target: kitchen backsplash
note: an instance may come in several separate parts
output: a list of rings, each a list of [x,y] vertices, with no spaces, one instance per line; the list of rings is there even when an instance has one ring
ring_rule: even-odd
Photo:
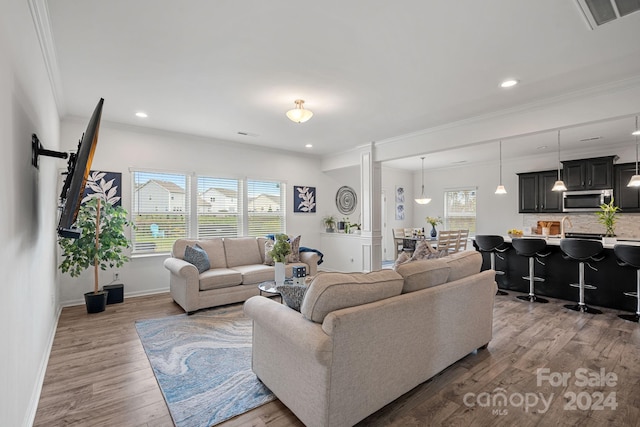
[[[573,226],[569,228],[568,223],[565,223],[565,232],[602,233],[606,232],[604,226],[599,223],[594,212],[587,213],[555,214],[524,214],[523,223],[523,227],[531,227],[534,231],[538,221],[560,221],[564,216],[568,216]],[[620,238],[629,238],[640,239],[640,213],[627,213],[629,214],[620,213],[617,218],[615,229],[616,236]]]

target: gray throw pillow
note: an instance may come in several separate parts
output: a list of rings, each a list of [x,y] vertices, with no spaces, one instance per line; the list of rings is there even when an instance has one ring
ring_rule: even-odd
[[[184,260],[194,265],[198,270],[200,274],[210,269],[210,261],[206,251],[197,244],[193,247],[186,245],[185,251]]]
[[[300,308],[306,292],[307,291],[307,287],[303,285],[297,285],[294,284],[290,285],[281,285],[276,287],[276,290],[279,292],[287,306],[299,312],[300,312]]]

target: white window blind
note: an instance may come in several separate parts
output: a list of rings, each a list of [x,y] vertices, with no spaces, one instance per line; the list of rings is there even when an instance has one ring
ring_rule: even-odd
[[[241,235],[242,213],[242,181],[231,179],[198,176],[197,185],[197,234],[198,238],[209,237],[233,237]]]
[[[247,180],[247,198],[248,202],[247,213],[247,220],[248,228],[247,235],[252,236],[262,236],[272,233],[285,233],[285,187],[284,183],[269,181]]]
[[[444,197],[445,203],[445,216],[444,221],[446,229],[453,230],[468,229],[470,235],[475,235],[476,229],[476,189],[457,189],[445,191]]]
[[[133,232],[133,253],[144,253],[169,252],[175,239],[189,237],[189,207],[190,203],[189,190],[189,176],[182,174],[175,174],[152,172],[132,171],[132,184],[133,204],[131,214],[136,228]]]

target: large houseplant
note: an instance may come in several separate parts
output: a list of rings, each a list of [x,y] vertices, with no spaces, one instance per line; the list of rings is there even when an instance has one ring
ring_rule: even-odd
[[[275,279],[276,285],[283,285],[285,278],[285,268],[284,264],[288,255],[291,253],[291,246],[288,240],[288,236],[285,234],[279,234],[275,236],[275,242],[269,254],[275,262]]]
[[[66,238],[60,238],[58,243],[61,248],[63,260],[59,267],[63,273],[68,273],[73,277],[78,277],[83,271],[92,266],[94,267],[94,290],[84,294],[88,313],[104,311],[106,303],[107,293],[99,290],[98,275],[99,269],[104,270],[108,268],[120,267],[130,259],[122,251],[130,247],[130,243],[125,234],[125,229],[132,225],[127,219],[127,211],[120,206],[114,206],[97,198],[93,198],[82,205],[79,210],[75,224],[82,234],[78,239]]]
[[[618,206],[614,206],[614,200],[612,196],[610,203],[600,205],[600,211],[597,211],[596,214],[598,218],[598,222],[605,226],[605,237],[615,237],[615,225],[617,218],[616,219],[617,214],[620,209]]]

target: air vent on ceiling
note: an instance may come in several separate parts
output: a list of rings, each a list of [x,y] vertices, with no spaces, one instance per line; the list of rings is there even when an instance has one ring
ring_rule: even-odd
[[[576,0],[577,3],[592,30],[599,26],[640,10],[640,0]]]

